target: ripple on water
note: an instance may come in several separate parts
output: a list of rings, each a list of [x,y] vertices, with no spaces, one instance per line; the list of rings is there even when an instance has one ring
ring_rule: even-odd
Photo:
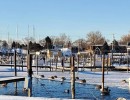
[[[32,96],[35,97],[41,97],[58,98],[71,98],[71,92],[70,83],[65,83],[61,84],[61,82],[52,81],[48,80],[45,80],[33,78],[32,83]],[[130,99],[130,94],[128,90],[127,89],[123,89],[115,87],[110,87],[110,95],[105,96],[101,96],[101,94],[99,90],[95,89],[95,86],[93,85],[84,84],[80,84],[76,83],[75,87],[75,91],[76,95],[75,97],[78,99],[87,99],[94,100],[98,99],[101,100],[99,99],[106,100],[111,100],[115,99],[119,97],[124,97],[128,99]],[[24,82],[18,82],[17,87],[18,85],[17,92],[16,91],[14,85],[14,83],[7,83],[9,84],[5,87],[0,87],[0,95],[14,95],[23,96],[27,96],[27,92],[25,91],[23,91],[24,86]],[[64,92],[65,90],[69,90],[70,92],[68,93]]]

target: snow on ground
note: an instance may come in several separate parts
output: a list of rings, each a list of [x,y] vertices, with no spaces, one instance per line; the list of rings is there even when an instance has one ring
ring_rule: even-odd
[[[50,98],[36,97],[30,97],[16,96],[8,96],[0,95],[0,100],[66,100],[66,99],[56,98]],[[71,99],[67,99],[68,100],[73,100]]]
[[[120,71],[121,72],[117,71],[109,71],[107,75],[107,72],[105,72],[105,86],[111,87],[115,87],[123,89],[128,89],[129,87],[128,88],[128,83],[123,82],[122,80],[127,80],[127,82],[130,77],[130,73],[127,73],[127,71],[122,72]],[[100,84],[101,86],[102,82],[102,72],[93,72],[89,70],[91,69],[86,69],[88,70],[76,72],[75,75],[76,76],[80,78],[78,79],[85,79],[87,84]],[[50,73],[49,69],[47,70],[46,68],[46,71],[42,69],[41,70],[40,68],[38,69],[43,71],[39,71],[38,74],[39,75],[44,75],[45,77],[45,79],[47,79],[52,76],[63,77],[64,77],[68,80],[70,80],[70,76],[71,76],[69,71],[61,72],[63,71],[51,71]],[[8,67],[0,67],[0,77],[3,77],[14,76],[14,68]],[[18,66],[17,71],[18,71],[17,74],[19,76],[24,76],[26,77],[27,75],[26,68],[24,68],[23,72],[21,67],[20,69]],[[33,67],[34,76],[38,76],[36,74],[36,69],[34,68]],[[2,100],[1,98],[3,97],[1,96],[0,95],[0,100]],[[5,99],[8,100],[15,100],[13,99]],[[23,100],[25,99],[20,99],[19,97],[19,100]],[[28,100],[32,100],[31,98]],[[45,99],[43,100],[47,100],[49,99]],[[56,99],[51,99],[54,100]],[[34,98],[33,100],[35,100]]]

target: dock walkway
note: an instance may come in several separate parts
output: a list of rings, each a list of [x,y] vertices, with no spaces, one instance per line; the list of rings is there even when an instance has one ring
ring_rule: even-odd
[[[24,81],[25,79],[25,77],[3,77],[5,78],[0,78],[0,84],[7,83],[16,82],[20,81]]]

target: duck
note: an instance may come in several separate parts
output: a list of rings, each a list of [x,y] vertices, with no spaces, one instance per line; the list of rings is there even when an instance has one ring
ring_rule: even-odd
[[[5,87],[7,86],[7,83],[4,83],[0,86]]]
[[[56,74],[54,77],[55,78],[57,78]]]
[[[97,85],[96,84],[95,89],[101,89],[102,88],[101,85]]]
[[[79,80],[79,77],[75,77],[75,80]]]
[[[109,95],[109,94],[111,90],[110,91],[109,87],[104,88],[104,90],[103,92],[101,88],[100,91],[101,89],[101,95]]]
[[[65,91],[64,89],[64,93],[69,93],[70,92],[69,89],[66,89]]]
[[[23,88],[23,91],[26,92],[29,90],[27,88]]]
[[[63,82],[62,80],[61,84],[62,86]]]
[[[43,78],[44,78],[44,75],[39,75]]]
[[[86,80],[84,79],[79,82],[81,83],[86,83]]]
[[[41,86],[45,86],[45,84],[41,83]]]
[[[63,81],[67,79],[65,77],[61,77],[61,78]]]
[[[129,83],[125,80],[120,81],[123,83]]]

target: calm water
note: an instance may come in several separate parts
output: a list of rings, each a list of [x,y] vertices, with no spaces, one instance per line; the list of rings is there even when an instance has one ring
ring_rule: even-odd
[[[32,83],[32,97],[40,97],[57,98],[71,98],[71,94],[70,92],[68,93],[63,92],[66,90],[70,90],[70,83],[65,83],[61,84],[61,82],[46,80],[39,79],[33,78]],[[130,99],[130,95],[129,91],[125,89],[121,89],[114,87],[115,88],[111,87],[110,89],[111,89],[110,95],[106,96],[102,96],[100,95],[100,91],[95,89],[95,86],[94,85],[80,84],[77,83],[75,87],[76,87],[75,94],[76,92],[76,99],[83,99],[100,100],[114,100],[118,97],[124,97],[128,99]],[[9,84],[5,87],[0,87],[0,94],[3,95],[14,95],[23,96],[27,96],[27,92],[23,91],[24,83],[25,82],[18,82],[17,86],[18,84],[17,93],[16,90],[14,87],[14,83],[7,83]]]

